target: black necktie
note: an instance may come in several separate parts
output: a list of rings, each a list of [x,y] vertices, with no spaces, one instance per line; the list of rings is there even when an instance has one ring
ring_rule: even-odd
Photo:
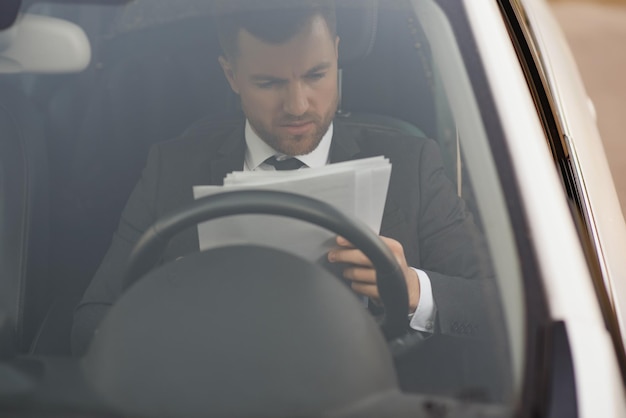
[[[296,158],[288,158],[284,160],[278,160],[274,155],[263,162],[265,163],[274,166],[277,171],[292,170],[296,170],[300,168],[305,165],[305,164]]]

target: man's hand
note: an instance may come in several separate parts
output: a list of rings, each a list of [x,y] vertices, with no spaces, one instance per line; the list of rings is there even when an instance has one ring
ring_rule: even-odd
[[[351,265],[345,268],[343,274],[344,278],[352,282],[351,286],[354,291],[370,298],[376,302],[380,302],[380,298],[376,282],[376,272],[369,258],[363,253],[342,237],[337,237],[336,241],[339,247],[328,252],[328,257],[329,261],[335,263],[347,263]],[[420,288],[418,276],[416,271],[408,266],[407,264],[402,245],[397,241],[393,239],[381,236],[384,243],[391,249],[403,271],[408,290],[410,314],[415,311],[420,297]]]

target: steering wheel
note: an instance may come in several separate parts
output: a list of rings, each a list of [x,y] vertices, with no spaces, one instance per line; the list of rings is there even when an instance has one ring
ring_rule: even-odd
[[[171,238],[183,230],[202,222],[222,217],[243,214],[256,214],[277,215],[298,219],[324,228],[345,238],[364,253],[371,261],[376,271],[379,294],[385,307],[385,312],[380,323],[381,329],[388,342],[407,335],[408,325],[408,294],[403,273],[392,252],[369,227],[358,221],[350,218],[326,203],[304,196],[275,191],[233,191],[219,194],[196,200],[193,204],[168,215],[159,220],[143,234],[131,253],[124,279],[124,288],[128,289],[156,265]]]

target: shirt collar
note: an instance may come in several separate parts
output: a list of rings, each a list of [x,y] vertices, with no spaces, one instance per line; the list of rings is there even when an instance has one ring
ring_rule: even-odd
[[[245,132],[246,151],[245,156],[245,169],[252,171],[256,169],[267,159],[275,155],[279,157],[284,155],[276,151],[258,136],[250,124],[246,119]],[[327,131],[322,138],[317,148],[310,153],[305,155],[297,156],[297,158],[307,166],[312,168],[319,167],[326,165],[328,161],[333,131],[333,124],[331,123]]]

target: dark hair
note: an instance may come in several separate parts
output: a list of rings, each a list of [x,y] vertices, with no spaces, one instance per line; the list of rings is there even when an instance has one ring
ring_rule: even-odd
[[[224,0],[217,0],[215,6],[215,15],[220,45],[225,55],[229,58],[237,57],[238,49],[238,37],[241,29],[245,30],[255,37],[269,43],[278,44],[285,42],[294,37],[315,15],[320,15],[325,21],[332,37],[336,37],[336,20],[334,0],[293,0],[289,1],[281,0],[247,0],[242,1]]]

